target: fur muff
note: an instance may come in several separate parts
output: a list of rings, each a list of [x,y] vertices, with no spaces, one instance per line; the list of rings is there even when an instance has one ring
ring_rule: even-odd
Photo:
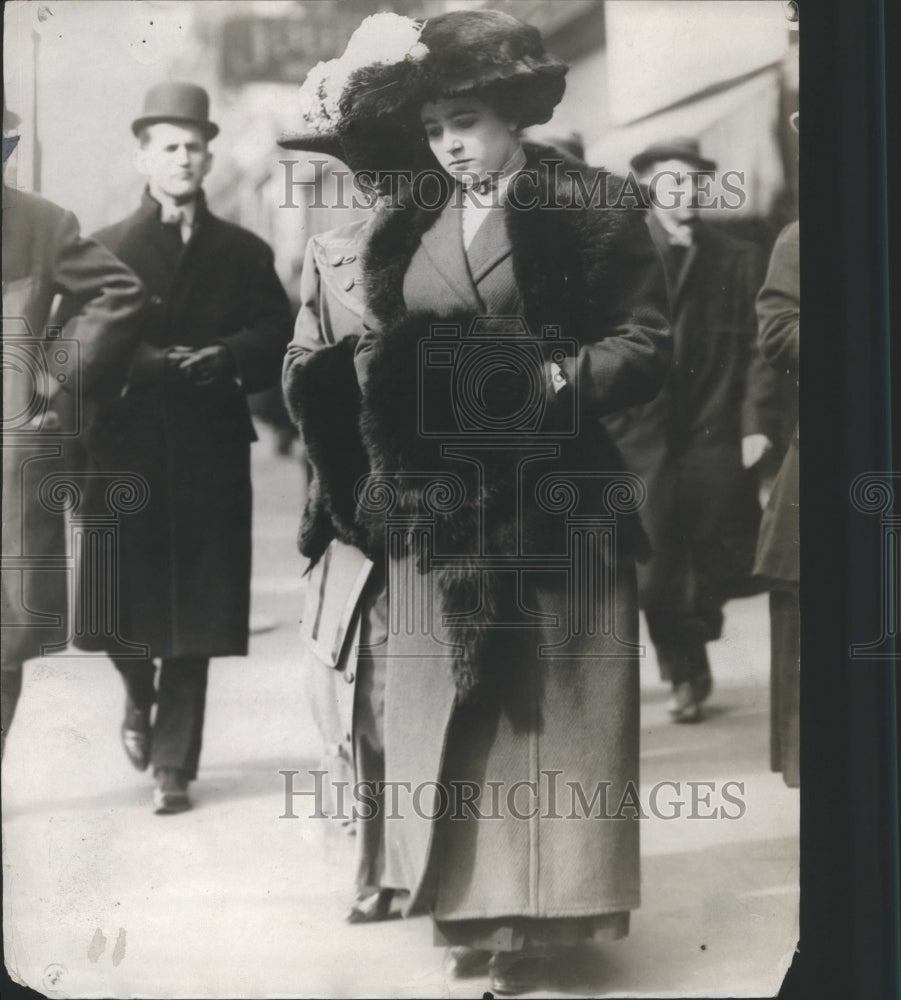
[[[369,471],[368,459],[359,434],[361,396],[353,361],[354,351],[358,338],[351,336],[313,354],[299,371],[288,406],[299,418],[302,435],[314,473],[298,537],[299,550],[315,565],[333,538],[366,550],[365,537],[355,519],[355,491],[358,483]]]

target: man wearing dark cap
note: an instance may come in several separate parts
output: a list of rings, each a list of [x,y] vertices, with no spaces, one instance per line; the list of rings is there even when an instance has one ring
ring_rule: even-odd
[[[45,649],[66,647],[69,626],[64,510],[41,500],[40,485],[65,476],[67,448],[80,439],[85,408],[119,392],[137,341],[137,318],[145,298],[139,281],[133,273],[97,242],[81,237],[76,216],[44,199],[4,184],[2,225],[3,337],[2,640],[2,685],[0,689],[0,746],[4,746],[21,690],[24,660],[41,655]],[[7,109],[4,96],[3,131],[3,169],[18,144],[19,117]],[[55,313],[52,303],[61,295],[63,308]]]
[[[148,503],[122,520],[119,544],[118,636],[83,640],[83,647],[109,651],[126,684],[126,710],[120,733],[127,755],[138,770],[154,765],[156,812],[176,812],[190,807],[187,786],[196,776],[201,744],[209,658],[216,656],[245,656],[248,644],[251,526],[250,444],[255,436],[245,397],[276,384],[292,327],[291,307],[274,270],[272,250],[256,236],[211,214],[201,188],[213,160],[208,146],[219,130],[209,118],[208,94],[193,83],[167,82],[152,88],[132,129],[139,143],[135,164],[148,181],[141,204],[131,216],[99,233],[97,237],[135,270],[151,293],[139,348],[123,395],[95,420],[91,443],[96,469],[136,472],[147,480]],[[144,645],[147,657],[119,656],[123,642]],[[101,514],[106,498],[100,488],[93,500]],[[161,662],[157,690],[154,686],[154,657]]]
[[[706,644],[720,637],[726,600],[752,591],[750,580],[760,515],[757,465],[777,439],[781,421],[774,373],[760,360],[756,346],[755,296],[763,280],[764,261],[756,246],[727,235],[700,217],[698,178],[708,174],[711,193],[716,163],[702,155],[696,139],[679,138],[652,144],[632,160],[632,169],[650,194],[651,209],[646,218],[653,239],[664,261],[670,298],[674,346],[673,363],[661,394],[651,403],[606,421],[632,470],[644,477],[649,495],[642,513],[655,554],[639,571],[640,595],[663,678],[674,685],[670,713],[676,722],[697,722],[712,684]]]

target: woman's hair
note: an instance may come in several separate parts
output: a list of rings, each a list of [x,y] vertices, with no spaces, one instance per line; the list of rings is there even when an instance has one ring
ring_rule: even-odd
[[[520,130],[532,125],[547,122],[552,116],[556,103],[543,81],[533,78],[519,78],[508,81],[497,81],[461,92],[438,92],[424,98],[422,104],[436,100],[460,97],[471,97],[480,99],[490,106],[502,119],[515,123]]]

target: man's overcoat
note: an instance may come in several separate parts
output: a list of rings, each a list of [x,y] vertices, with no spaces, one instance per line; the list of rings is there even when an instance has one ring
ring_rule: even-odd
[[[71,578],[64,532],[64,491],[74,498],[81,486],[57,487],[56,497],[41,492],[65,475],[67,446],[80,441],[88,411],[99,399],[119,391],[137,342],[136,318],[145,299],[138,279],[100,244],[80,236],[76,216],[43,198],[3,187],[3,590],[3,656],[17,662],[39,654],[43,645],[66,644],[68,636],[67,579]],[[55,296],[63,296],[66,322],[61,331],[47,331]],[[56,382],[57,393],[48,402],[46,377]]]
[[[106,472],[136,472],[147,481],[147,502],[140,510],[119,517],[118,609],[120,638],[150,646],[150,655],[164,657],[245,655],[248,641],[251,541],[250,443],[256,438],[245,397],[277,383],[292,324],[289,302],[274,270],[272,250],[256,236],[211,214],[200,197],[191,238],[184,247],[174,227],[161,225],[160,205],[146,192],[136,213],[99,233],[96,237],[136,271],[150,294],[139,347],[124,393],[94,421],[90,444],[95,469]],[[200,387],[179,376],[166,362],[167,349],[176,344],[198,349],[213,344],[224,344],[234,362],[234,375]],[[106,490],[100,488],[90,497],[94,514],[108,514]],[[92,648],[110,648],[111,638],[99,634]]]
[[[799,226],[797,222],[789,225],[779,236],[774,247],[764,285],[757,298],[757,310],[760,324],[759,339],[762,356],[777,370],[797,382],[799,371],[800,281]],[[762,519],[755,571],[773,581],[798,584],[800,576],[799,503],[799,450],[798,431],[796,426]]]
[[[780,441],[777,377],[758,355],[754,299],[762,281],[764,262],[756,247],[701,222],[679,268],[667,271],[673,326],[673,363],[660,394],[652,402],[612,415],[605,422],[631,470],[644,479],[649,496],[642,514],[654,555],[638,572],[642,606],[668,612],[691,612],[696,605],[713,608],[745,589],[752,569],[760,515],[756,471],[742,468],[741,440],[745,435],[764,433],[773,443]],[[665,261],[670,251],[662,224],[649,213],[647,226]]]

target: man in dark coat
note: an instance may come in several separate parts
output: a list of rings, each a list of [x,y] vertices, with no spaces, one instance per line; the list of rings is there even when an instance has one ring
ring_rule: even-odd
[[[219,129],[208,119],[208,95],[195,85],[175,82],[158,85],[147,93],[143,115],[131,125],[140,142],[137,165],[149,181],[137,212],[97,236],[140,275],[151,295],[139,347],[124,394],[94,422],[91,444],[95,465],[102,471],[129,471],[145,478],[147,503],[121,520],[119,547],[118,617],[113,635],[98,635],[86,646],[109,651],[127,686],[123,742],[133,764],[142,771],[151,760],[157,784],[154,800],[159,813],[188,808],[187,783],[195,778],[200,752],[209,657],[247,654],[251,552],[250,443],[256,438],[245,397],[276,384],[293,322],[288,299],[274,271],[272,250],[257,237],[212,215],[200,187],[212,163],[208,145]],[[155,697],[153,656],[161,659],[155,720],[150,730],[150,709]],[[99,477],[95,512],[106,513],[107,494]],[[145,656],[120,655],[125,644],[144,646]]]
[[[799,723],[800,701],[800,626],[799,603],[800,564],[799,531],[799,464],[797,427],[784,458],[762,519],[755,571],[767,579],[770,587],[771,658],[771,768],[782,773],[787,786],[796,787],[800,784],[800,744]],[[796,221],[783,230],[774,245],[765,282],[757,300],[761,354],[777,370],[797,380],[799,363],[800,288],[799,225]]]
[[[41,488],[64,477],[67,445],[79,439],[86,407],[119,390],[136,343],[136,317],[145,301],[139,280],[100,244],[81,237],[75,215],[38,196],[3,185],[2,231],[3,333],[2,736],[4,743],[20,693],[23,662],[49,648],[64,648],[69,634],[67,586],[68,571],[63,506],[46,501]],[[19,137],[5,134],[14,130],[20,120],[4,106],[3,162],[12,154]],[[60,331],[49,325],[55,296],[64,296],[68,320]],[[63,489],[77,488],[77,483],[67,482]]]
[[[715,170],[715,164],[702,156],[695,140],[678,139],[654,144],[632,160],[633,171],[649,190],[652,209],[645,217],[666,269],[673,326],[674,354],[672,367],[660,395],[650,404],[614,416],[606,422],[632,470],[644,478],[649,496],[642,513],[655,555],[639,572],[640,597],[663,676],[674,684],[670,713],[679,722],[697,721],[712,683],[705,644],[721,635],[724,602],[748,590],[760,514],[756,465],[776,440],[780,416],[774,373],[758,358],[754,298],[763,278],[763,261],[755,246],[724,235],[698,217],[695,176]]]

